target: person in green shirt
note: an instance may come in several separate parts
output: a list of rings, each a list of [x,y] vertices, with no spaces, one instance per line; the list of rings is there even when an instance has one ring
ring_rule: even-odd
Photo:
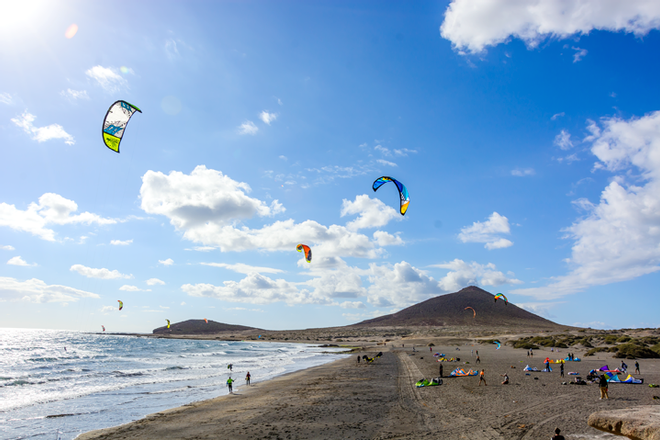
[[[226,382],[229,390],[229,393],[233,394],[232,383],[235,381],[230,377],[229,377]]]

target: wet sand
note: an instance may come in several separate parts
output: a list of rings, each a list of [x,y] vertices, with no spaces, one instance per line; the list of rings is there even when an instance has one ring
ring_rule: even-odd
[[[349,358],[283,376],[247,387],[242,380],[237,382],[234,394],[154,414],[129,424],[80,435],[78,439],[403,439],[431,438],[456,439],[549,439],[555,427],[560,427],[567,439],[608,439],[621,438],[600,432],[586,425],[588,416],[595,411],[654,404],[653,395],[660,395],[660,389],[648,387],[647,383],[660,383],[660,360],[640,360],[642,374],[633,376],[646,379],[643,385],[610,384],[610,400],[600,400],[597,384],[582,386],[561,384],[573,380],[574,376],[559,377],[559,365],[551,364],[554,372],[525,374],[523,369],[527,364],[542,369],[544,357],[563,358],[569,350],[581,358],[584,351],[563,349],[560,353],[551,353],[549,349],[535,350],[533,359],[527,358],[526,351],[504,346],[498,351],[494,345],[472,345],[450,346],[437,339],[396,341],[395,345],[365,347],[363,354],[373,355],[382,350],[384,355],[370,364],[356,363],[357,353]],[[484,369],[488,386],[478,386],[478,377],[444,378],[444,385],[417,389],[414,384],[418,379],[438,376],[440,364],[432,354],[437,352],[461,358],[461,362],[442,362],[445,377],[455,367]],[[576,371],[584,378],[590,369],[596,369],[607,363],[612,368],[620,366],[620,360],[601,354],[565,364],[565,372]],[[500,374],[509,373],[510,384],[502,386]],[[476,364],[470,350],[479,350],[481,364]],[[634,371],[634,361],[626,360],[630,372]],[[429,353],[428,341],[433,341],[436,345]],[[416,352],[411,351],[415,342]]]

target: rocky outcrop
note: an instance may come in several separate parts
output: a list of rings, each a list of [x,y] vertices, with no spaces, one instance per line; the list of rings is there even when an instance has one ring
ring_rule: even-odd
[[[588,419],[589,426],[613,434],[625,436],[634,440],[660,440],[660,406],[640,406],[626,409],[602,411],[591,414]]]

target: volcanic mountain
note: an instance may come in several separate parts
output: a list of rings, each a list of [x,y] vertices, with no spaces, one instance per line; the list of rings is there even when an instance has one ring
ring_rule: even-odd
[[[543,318],[518,307],[511,303],[507,304],[501,300],[494,301],[494,295],[480,288],[473,286],[469,286],[457,292],[435,297],[392,314],[360,322],[346,327],[392,327],[415,326],[458,326],[523,327],[537,329],[559,330],[566,327]]]
[[[238,332],[252,330],[260,330],[255,328],[238,325],[234,325],[221,323],[210,320],[206,324],[206,321],[202,319],[192,319],[183,322],[171,324],[169,329],[165,326],[157,328],[153,330],[153,334],[197,334],[214,334],[226,332]]]

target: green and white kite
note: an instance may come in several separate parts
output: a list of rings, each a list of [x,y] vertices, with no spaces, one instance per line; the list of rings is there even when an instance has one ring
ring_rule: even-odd
[[[104,119],[102,133],[104,142],[107,147],[116,152],[119,153],[119,145],[123,136],[126,127],[132,116],[136,111],[142,113],[140,109],[125,101],[119,100],[111,105]]]

